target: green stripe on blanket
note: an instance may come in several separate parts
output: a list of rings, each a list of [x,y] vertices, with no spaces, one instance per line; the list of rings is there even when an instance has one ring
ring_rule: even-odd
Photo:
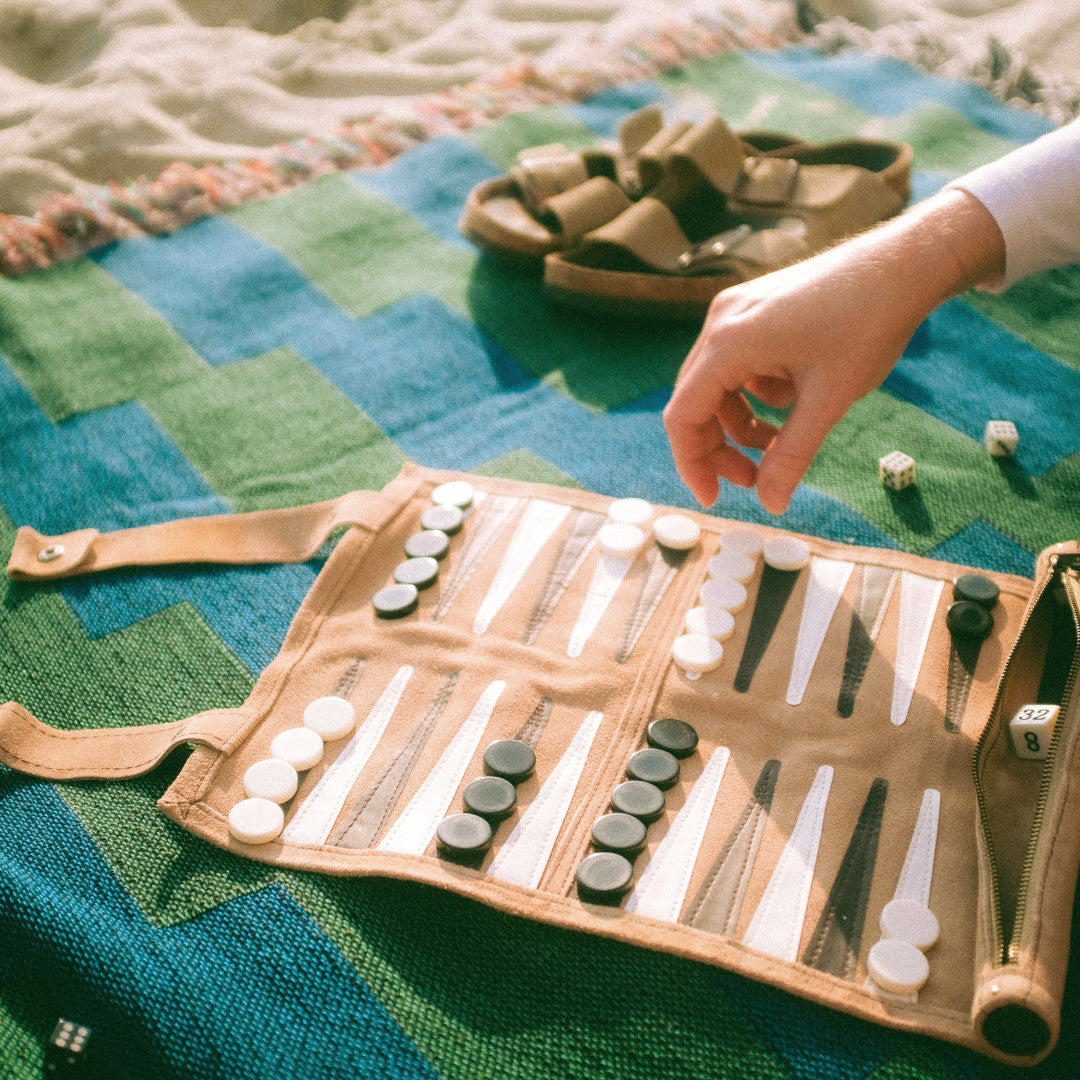
[[[469,185],[504,168],[521,145],[610,137],[619,114],[646,99],[716,104],[735,127],[770,127],[817,139],[864,133],[909,138],[926,188],[1037,133],[1037,119],[894,63],[848,53],[825,81],[821,58],[794,51],[769,58],[730,53],[577,105],[543,106],[460,135],[450,131],[375,171],[333,174],[158,239],[129,241],[0,287],[0,409],[6,421],[0,463],[1,544],[10,546],[15,523],[57,532],[92,524],[108,529],[188,515],[294,504],[385,482],[403,459],[689,505],[668,455],[659,413],[694,330],[572,316],[546,305],[536,276],[501,270],[469,249],[453,228]],[[340,1077],[554,1080],[754,1077],[799,1080],[1011,1075],[958,1049],[874,1027],[701,965],[508,917],[440,891],[383,880],[347,881],[275,870],[211,848],[163,817],[153,805],[183,762],[182,751],[145,778],[51,785],[0,772],[0,923],[6,943],[0,988],[0,1072],[19,1079],[40,1076],[44,1041],[60,1013],[92,1025],[113,1077]],[[921,329],[895,375],[838,424],[781,524],[793,529],[1025,572],[1039,546],[1080,532],[1080,324],[1080,276],[1072,269],[1038,276],[998,298],[975,293],[944,308]],[[158,722],[242,700],[278,645],[318,566],[133,570],[43,587],[0,583],[0,691],[59,727]],[[876,457],[900,447],[918,459],[919,489],[893,497],[877,482]],[[987,418],[1017,419],[1023,440],[1015,462],[995,462],[980,446]],[[1047,1064],[1024,1074],[1039,1079],[1080,1074],[1077,1041],[1069,1035]],[[762,521],[752,493],[725,490],[719,513]],[[885,84],[904,98],[894,110],[881,108]],[[1074,979],[1067,990],[1066,1017],[1080,1008]]]

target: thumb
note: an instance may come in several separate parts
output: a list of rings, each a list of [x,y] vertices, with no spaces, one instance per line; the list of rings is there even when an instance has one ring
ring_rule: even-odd
[[[758,467],[757,485],[759,498],[764,508],[777,516],[785,511],[794,492],[831,429],[844,411],[838,409],[834,394],[822,388],[801,395],[775,438],[765,452]]]

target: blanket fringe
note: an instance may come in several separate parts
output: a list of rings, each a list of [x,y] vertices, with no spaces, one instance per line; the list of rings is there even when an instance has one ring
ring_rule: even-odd
[[[712,16],[651,28],[615,52],[594,47],[570,64],[543,68],[524,58],[492,77],[428,95],[406,106],[387,109],[360,123],[343,125],[332,135],[313,135],[282,144],[257,159],[194,166],[183,162],[170,165],[155,179],[82,187],[71,193],[55,193],[47,197],[32,216],[0,214],[0,275],[16,276],[72,258],[116,240],[164,234],[225,209],[294,188],[307,181],[330,172],[378,166],[431,137],[464,130],[509,114],[540,106],[575,103],[623,82],[653,77],[679,65],[742,48],[774,49],[802,38],[790,12],[773,25],[754,25],[738,7],[719,7]]]
[[[870,30],[841,17],[823,19],[807,0],[796,0],[797,19],[801,29],[807,33],[805,44],[827,55],[851,49],[870,56],[887,56],[902,60],[932,75],[971,82],[1011,107],[1035,112],[1060,125],[1080,115],[1080,81],[1041,72],[1024,57],[992,36],[980,37],[941,28],[924,19],[915,19]]]
[[[0,214],[0,275],[17,276],[70,259],[116,240],[164,234],[223,210],[291,189],[328,172],[376,167],[429,138],[468,129],[509,114],[544,105],[570,104],[630,80],[649,78],[693,60],[713,57],[735,49],[772,49],[803,43],[828,55],[853,48],[869,55],[889,55],[935,75],[972,81],[1007,104],[1036,111],[1060,124],[1080,114],[1080,85],[1043,76],[993,38],[974,43],[965,35],[944,33],[923,22],[893,24],[871,31],[841,18],[823,19],[808,0],[798,0],[766,23],[753,23],[737,3],[720,5],[711,14],[652,28],[616,51],[594,46],[572,62],[545,69],[524,58],[491,77],[428,95],[402,107],[389,108],[360,123],[343,125],[334,134],[312,135],[283,144],[257,158],[196,166],[175,162],[154,179],[81,187],[73,193],[54,193],[30,216]]]

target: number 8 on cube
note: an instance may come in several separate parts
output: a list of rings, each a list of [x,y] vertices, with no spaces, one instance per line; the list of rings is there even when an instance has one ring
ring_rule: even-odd
[[[1009,723],[1010,737],[1015,756],[1026,759],[1046,759],[1048,753],[1059,711],[1059,705],[1037,704],[1029,704],[1020,708]]]

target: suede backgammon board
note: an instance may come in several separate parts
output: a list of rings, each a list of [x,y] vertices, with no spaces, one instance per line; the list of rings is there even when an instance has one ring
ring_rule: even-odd
[[[195,748],[159,804],[163,812],[202,839],[253,859],[330,874],[387,876],[437,884],[514,914],[716,964],[876,1022],[952,1040],[1016,1065],[1041,1060],[1057,1040],[1080,841],[1075,775],[1080,543],[1062,543],[1041,553],[1035,581],[877,549],[857,547],[564,488],[407,467],[386,488],[295,509],[188,519],[106,534],[89,527],[60,537],[20,528],[7,573],[40,583],[137,564],[299,562],[333,546],[274,659],[243,704],[156,726],[64,731],[45,726],[15,702],[0,707],[0,759],[12,768],[56,780],[125,777],[149,770],[181,743]]]

